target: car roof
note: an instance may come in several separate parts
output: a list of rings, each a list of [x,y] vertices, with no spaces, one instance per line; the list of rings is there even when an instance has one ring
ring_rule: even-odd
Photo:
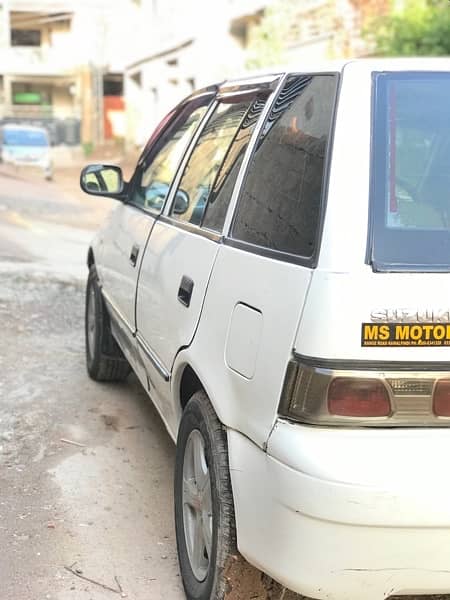
[[[320,73],[343,72],[344,70],[356,68],[370,72],[375,71],[450,71],[450,57],[421,57],[393,58],[370,57],[363,58],[298,62],[298,60],[292,62],[262,70],[244,72],[240,77],[225,80],[220,86],[240,85],[252,82],[256,83],[266,81],[270,78],[289,73]]]
[[[48,132],[45,128],[32,125],[28,125],[20,123],[21,124],[11,123],[6,123],[2,125],[3,130],[4,129],[21,130],[28,131],[43,132],[47,134],[48,134]]]

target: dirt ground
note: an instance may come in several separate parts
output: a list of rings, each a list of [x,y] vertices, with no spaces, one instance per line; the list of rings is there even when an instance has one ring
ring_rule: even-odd
[[[135,600],[184,598],[178,571],[172,517],[172,478],[174,447],[153,407],[135,378],[122,385],[100,385],[89,380],[85,373],[83,329],[85,258],[87,244],[97,224],[111,208],[107,201],[87,202],[68,195],[62,183],[28,182],[0,176],[0,548],[0,597],[4,600],[100,600],[115,597],[114,589]],[[64,173],[65,185],[70,186],[70,178]]]

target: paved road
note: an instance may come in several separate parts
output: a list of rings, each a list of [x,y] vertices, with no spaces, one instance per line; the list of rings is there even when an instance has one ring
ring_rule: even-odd
[[[124,385],[97,385],[85,375],[83,329],[85,261],[86,248],[93,229],[111,207],[110,201],[68,195],[65,186],[42,182],[27,182],[0,175],[0,549],[0,599],[5,600],[102,600],[121,596],[69,573],[65,568],[71,565],[85,577],[115,589],[120,584],[127,598],[136,600],[183,599],[177,565],[172,518],[172,476],[174,447],[137,381],[133,377]],[[81,445],[68,444],[63,438]]]

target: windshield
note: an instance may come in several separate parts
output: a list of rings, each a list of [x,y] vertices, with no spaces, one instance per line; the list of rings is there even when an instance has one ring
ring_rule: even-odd
[[[21,129],[5,129],[3,132],[3,144],[9,146],[48,146],[49,144],[48,138],[45,132],[41,131]]]
[[[384,73],[375,75],[375,104],[374,109],[371,202],[372,234],[371,245],[371,261],[375,270],[450,271],[450,73],[414,73]]]

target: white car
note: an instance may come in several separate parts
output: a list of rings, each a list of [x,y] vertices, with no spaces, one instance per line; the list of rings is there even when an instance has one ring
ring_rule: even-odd
[[[175,483],[175,522],[182,580],[188,600],[222,600],[226,594],[228,566],[235,552],[288,588],[311,598],[334,600],[381,600],[390,596],[450,594],[450,476],[446,464],[450,446],[450,59],[370,59],[274,73],[245,80],[230,81],[195,92],[170,113],[148,142],[129,184],[123,181],[119,167],[93,164],[82,171],[81,185],[88,193],[118,198],[118,205],[89,248],[86,305],[87,372],[97,381],[124,379],[132,367],[153,401],[177,447]]]
[[[51,152],[51,145],[48,133],[45,128],[24,124],[7,123],[0,127],[0,163],[10,166],[37,170],[45,176],[45,179],[50,180],[53,178],[53,168]]]

